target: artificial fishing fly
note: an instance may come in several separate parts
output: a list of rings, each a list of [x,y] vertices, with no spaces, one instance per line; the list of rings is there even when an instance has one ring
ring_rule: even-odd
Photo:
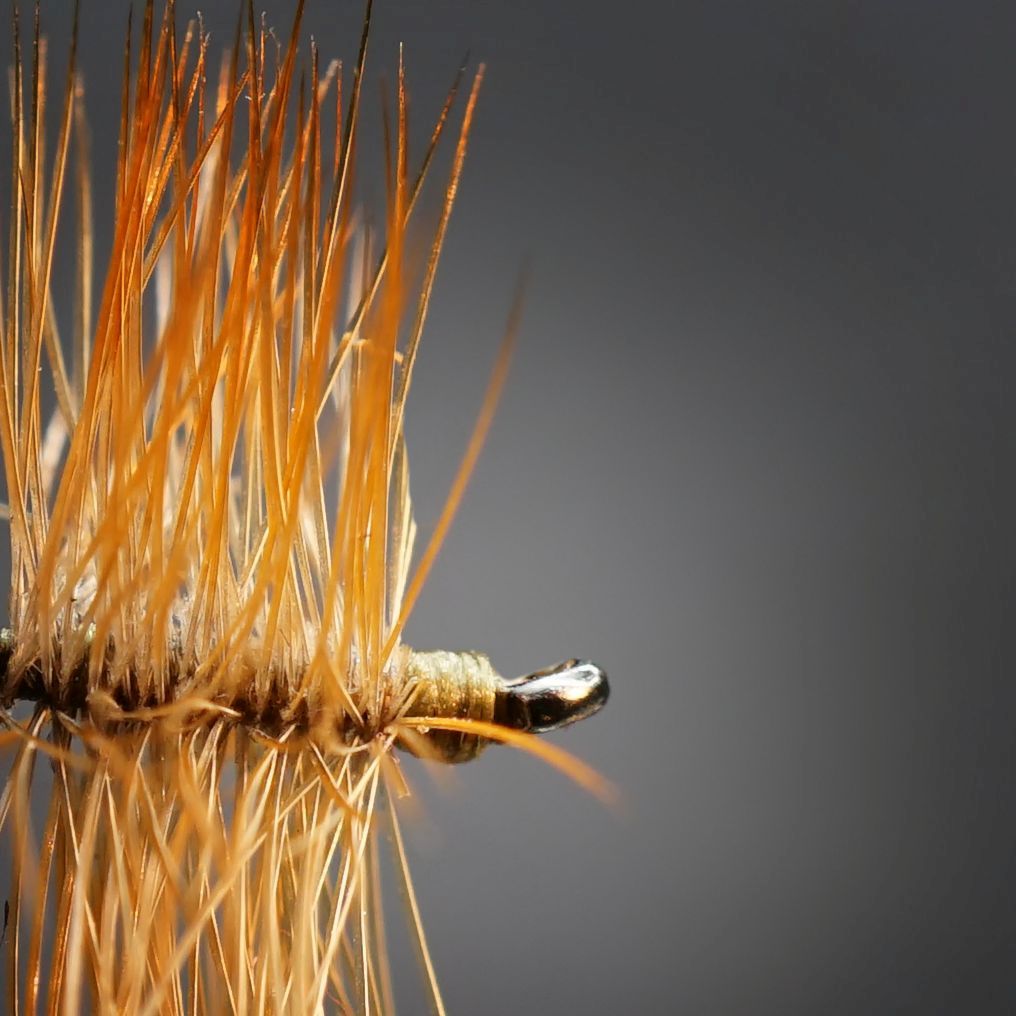
[[[315,48],[302,74],[297,59],[302,3],[287,46],[256,25],[252,9],[217,72],[200,25],[178,33],[172,1],[159,16],[150,0],[139,33],[128,27],[109,268],[93,301],[94,234],[83,86],[76,67],[77,13],[50,172],[46,173],[46,47],[37,15],[27,60],[17,10],[13,18],[11,213],[0,307],[0,433],[11,551],[10,626],[0,634],[0,743],[14,754],[0,800],[0,823],[12,843],[9,898],[4,907],[6,1002],[11,1012],[95,1010],[103,1013],[390,1012],[394,1004],[383,917],[378,822],[388,822],[433,1005],[443,1012],[392,800],[405,785],[392,755],[398,748],[445,762],[466,762],[492,741],[525,747],[596,791],[605,784],[580,762],[532,736],[591,715],[607,700],[607,678],[594,664],[574,660],[517,680],[504,680],[481,653],[417,652],[401,643],[403,627],[458,506],[503,384],[514,318],[471,441],[435,531],[414,572],[411,566],[415,536],[403,426],[406,400],[482,78],[482,67],[468,91],[441,207],[420,272],[413,269],[418,196],[460,91],[460,73],[440,111],[416,173],[409,173],[406,84],[400,58],[394,118],[386,127],[386,205],[380,255],[367,271],[356,251],[368,249],[353,206],[353,172],[370,11],[350,86],[334,63],[322,70]],[[77,212],[72,336],[60,334],[59,217],[69,191]]]

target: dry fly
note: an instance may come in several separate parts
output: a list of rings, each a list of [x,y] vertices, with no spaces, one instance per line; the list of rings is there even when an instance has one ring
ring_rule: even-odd
[[[0,635],[0,741],[11,759],[0,807],[11,863],[2,960],[6,1007],[13,1013],[391,1012],[393,991],[382,914],[382,838],[402,887],[433,1007],[444,1011],[413,891],[396,804],[407,791],[396,750],[450,762],[467,761],[493,740],[528,749],[595,790],[604,787],[586,767],[532,735],[593,713],[607,698],[606,678],[596,666],[576,660],[509,682],[479,653],[413,651],[401,634],[457,508],[494,411],[516,325],[513,315],[475,430],[430,541],[416,564],[404,427],[406,401],[483,74],[456,77],[419,160],[410,168],[403,60],[385,127],[385,204],[372,254],[351,201],[370,8],[352,75],[298,56],[301,9],[283,46],[245,10],[232,48],[214,63],[200,23],[177,32],[172,1],[160,13],[149,0],[139,29],[128,24],[109,269],[94,285],[91,173],[75,23],[51,152],[47,154],[47,52],[37,13],[27,45],[12,22],[10,219],[0,300],[0,431],[11,550],[10,627]],[[459,122],[440,208],[422,239],[414,214],[435,150]],[[69,330],[53,266],[67,229],[75,237],[76,275]],[[70,228],[59,217],[69,202],[75,210]]]

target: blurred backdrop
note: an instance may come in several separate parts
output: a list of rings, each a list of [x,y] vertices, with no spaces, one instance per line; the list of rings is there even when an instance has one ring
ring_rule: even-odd
[[[439,781],[411,762],[408,770],[424,801],[409,833],[422,910],[451,1013],[1008,1013],[1016,1006],[1015,642],[1016,415],[1012,395],[1016,309],[1016,10],[1009,3],[748,2],[564,3],[381,0],[376,9],[364,113],[379,122],[381,77],[392,80],[403,40],[416,130],[422,139],[464,52],[489,67],[407,418],[420,537],[429,535],[476,415],[521,266],[532,270],[521,340],[499,415],[459,516],[407,631],[412,645],[481,648],[510,676],[576,654],[600,661],[612,675],[614,697],[602,715],[555,738],[620,785],[624,805],[615,815],[543,765],[503,748]],[[83,0],[81,52],[93,136],[100,246],[108,241],[126,3]],[[310,0],[303,29],[326,56],[354,61],[362,7],[344,0]],[[64,68],[70,5],[47,0],[42,16],[54,70]],[[199,6],[218,46],[231,40],[237,7],[206,0]],[[417,976],[409,945],[397,934],[394,948],[408,1013]],[[267,19],[287,36],[292,4],[270,0]],[[360,183],[366,198],[384,196],[368,164]],[[0,164],[10,165],[10,134],[2,134]]]

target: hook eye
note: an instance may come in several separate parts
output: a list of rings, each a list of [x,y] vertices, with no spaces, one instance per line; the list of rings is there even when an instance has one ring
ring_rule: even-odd
[[[572,659],[505,683],[498,691],[495,704],[495,722],[523,731],[541,733],[564,727],[594,714],[602,708],[609,696],[609,685],[606,673],[594,663]]]

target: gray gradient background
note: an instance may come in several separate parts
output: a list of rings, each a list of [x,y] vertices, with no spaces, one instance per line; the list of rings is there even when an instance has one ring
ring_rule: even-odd
[[[459,518],[410,625],[413,643],[484,648],[507,674],[580,653],[602,662],[613,676],[613,700],[601,716],[556,738],[621,785],[625,807],[615,816],[542,765],[499,748],[457,773],[449,790],[413,769],[426,805],[411,834],[418,890],[450,1011],[464,1013],[709,1013],[1012,1012],[1016,1004],[1014,575],[1016,428],[1011,397],[1016,290],[1016,9],[1009,3],[843,2],[594,4],[572,3],[379,3],[371,80],[393,70],[398,39],[405,40],[416,124],[424,126],[466,48],[490,67],[408,418],[417,508],[424,536],[432,525],[479,404],[520,265],[529,258],[533,276],[520,348],[498,418]],[[83,57],[97,158],[111,160],[126,5],[84,2]],[[354,56],[359,5],[310,2],[306,23],[326,55]],[[60,65],[68,6],[48,2],[45,20]],[[235,5],[202,6],[220,42],[229,38]],[[399,942],[395,957],[416,981],[408,946]],[[268,8],[282,30],[290,8],[280,0]]]

